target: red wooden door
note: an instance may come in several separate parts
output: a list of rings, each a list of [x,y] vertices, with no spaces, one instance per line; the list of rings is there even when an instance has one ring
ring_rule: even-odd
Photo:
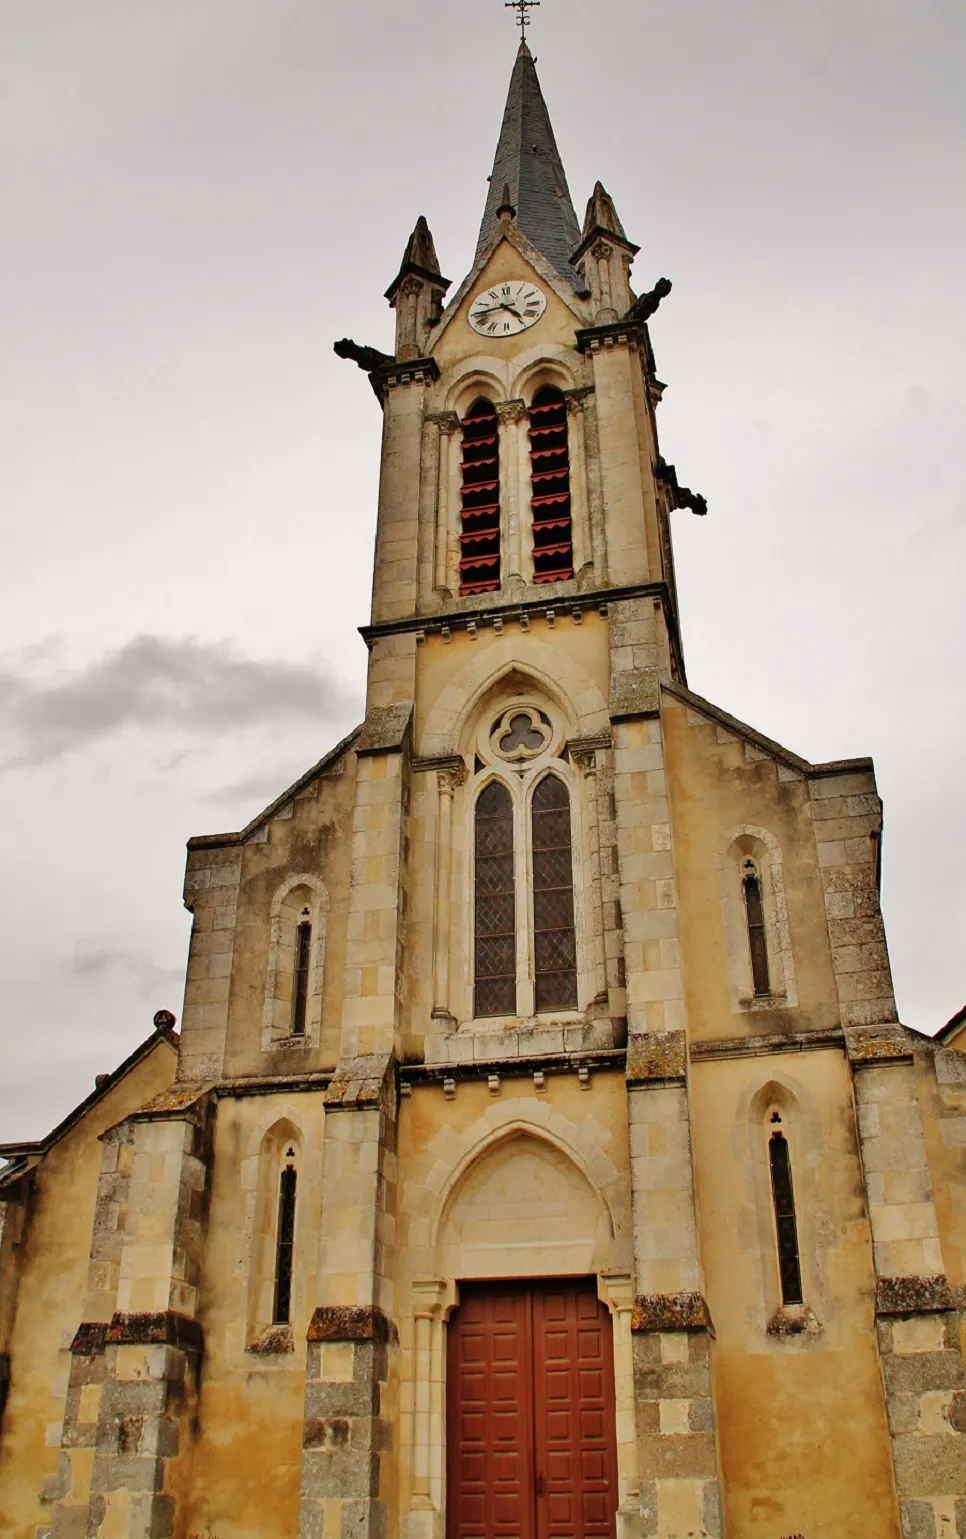
[[[448,1335],[448,1539],[614,1539],[617,1490],[613,1357],[610,1315],[598,1301],[593,1279],[552,1283],[464,1285],[460,1309],[451,1318]]]

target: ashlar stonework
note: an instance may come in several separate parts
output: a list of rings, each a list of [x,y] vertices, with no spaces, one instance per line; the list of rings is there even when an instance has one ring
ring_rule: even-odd
[[[671,289],[646,259],[640,296],[630,286],[636,248],[600,183],[579,226],[529,50],[520,47],[473,270],[453,291],[421,218],[387,294],[397,328],[391,352],[342,339],[337,352],[366,371],[384,417],[365,722],[240,832],[191,839],[183,894],[193,920],[180,1038],[170,1018],[47,1140],[0,1149],[0,1529],[9,1539],[577,1539],[951,1538],[966,1535],[966,1076],[963,1054],[907,1031],[897,1018],[879,899],[881,808],[869,759],[814,765],[692,691],[685,672],[671,544],[672,520],[708,509],[659,455],[656,415],[662,392],[649,330]]]

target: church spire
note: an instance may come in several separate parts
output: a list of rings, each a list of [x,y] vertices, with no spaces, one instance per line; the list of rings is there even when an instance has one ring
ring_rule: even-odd
[[[520,44],[512,76],[477,247],[477,259],[500,224],[500,206],[506,202],[504,194],[507,186],[516,209],[515,224],[534,246],[578,289],[582,286],[569,261],[582,236],[532,56],[525,41]]]

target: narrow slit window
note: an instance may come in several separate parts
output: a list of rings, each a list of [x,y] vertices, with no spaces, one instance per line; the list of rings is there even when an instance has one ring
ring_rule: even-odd
[[[281,1173],[280,1183],[274,1312],[274,1324],[290,1324],[293,1270],[297,1174],[293,1167],[287,1166]]]
[[[572,578],[574,569],[570,473],[566,400],[561,391],[553,387],[545,387],[535,394],[529,413],[529,432],[531,467],[531,498],[533,545],[533,571],[535,583],[548,583]]]
[[[462,504],[460,546],[460,595],[470,595],[499,589],[501,576],[499,469],[499,439],[497,415],[491,401],[480,398],[470,408],[462,423]]]
[[[575,1008],[577,1004],[577,983],[570,797],[565,784],[555,775],[548,775],[536,788],[532,802],[533,894],[535,978],[535,1007],[537,1012],[563,1008]]]
[[[477,800],[475,818],[475,985],[474,1014],[479,1017],[516,1013],[516,925],[513,806],[508,789],[497,782],[491,782]]]
[[[772,1186],[775,1213],[782,1300],[784,1305],[799,1305],[803,1303],[800,1262],[791,1168],[788,1143],[781,1132],[771,1134],[769,1149]]]
[[[305,1032],[309,984],[309,974],[311,950],[312,928],[310,920],[303,918],[297,927],[295,939],[295,961],[292,1023],[291,1030],[293,1036],[304,1036]]]
[[[758,875],[753,871],[743,877],[743,887],[752,968],[753,988],[756,996],[767,996],[770,992],[770,979],[761,884]]]

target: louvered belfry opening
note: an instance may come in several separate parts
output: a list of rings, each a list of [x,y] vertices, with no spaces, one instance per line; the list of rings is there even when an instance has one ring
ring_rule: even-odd
[[[469,595],[497,590],[500,585],[500,524],[498,420],[493,404],[480,397],[471,407],[462,421],[462,518],[460,562],[460,595]]]
[[[477,801],[475,817],[475,988],[474,1013],[478,1017],[516,1013],[516,925],[513,806],[508,790],[498,782],[490,782]]]
[[[556,775],[548,775],[536,788],[532,802],[533,896],[535,973],[535,1007],[538,1012],[561,1008],[575,1008],[577,1004],[577,986],[570,800],[566,786]]]
[[[535,394],[529,413],[529,434],[531,459],[533,550],[534,582],[549,583],[573,577],[573,546],[567,414],[566,401],[561,391],[553,387],[544,387]]]

